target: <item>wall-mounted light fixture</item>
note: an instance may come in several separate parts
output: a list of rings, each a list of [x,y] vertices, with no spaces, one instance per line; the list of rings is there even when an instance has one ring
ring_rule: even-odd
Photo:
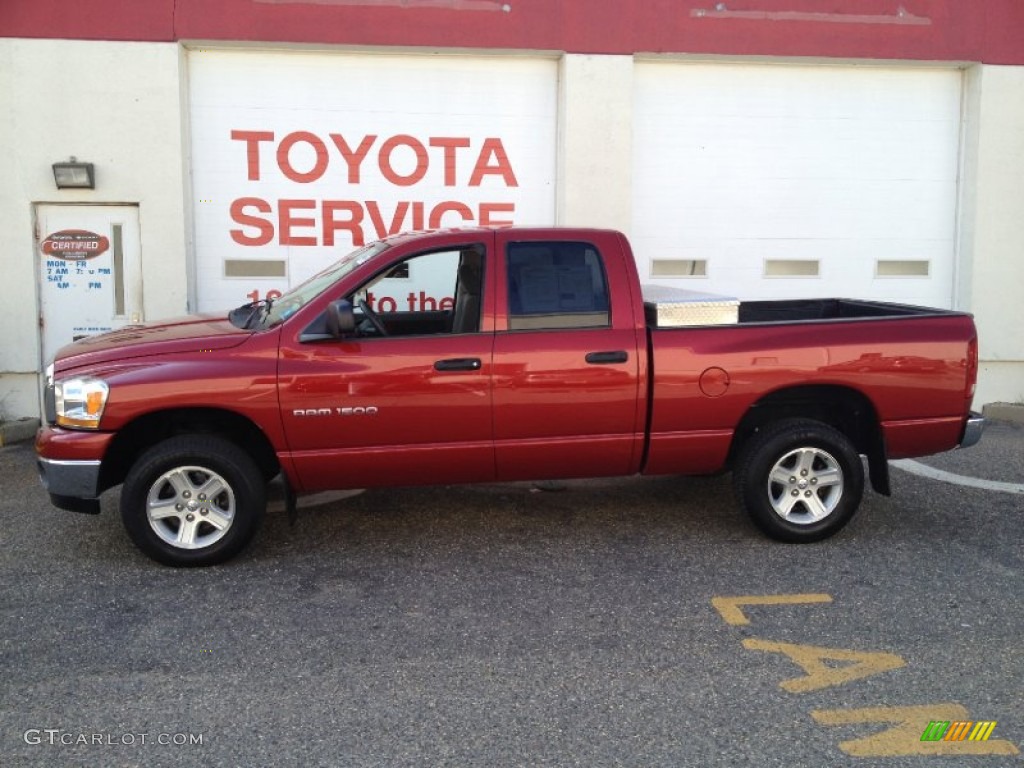
[[[94,164],[78,162],[75,157],[71,157],[69,162],[59,162],[52,165],[55,182],[58,189],[72,188],[95,189],[95,181]]]

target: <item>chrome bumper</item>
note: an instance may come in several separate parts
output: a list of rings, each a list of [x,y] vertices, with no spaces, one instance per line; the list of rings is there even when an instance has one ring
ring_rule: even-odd
[[[95,514],[99,512],[98,491],[101,461],[69,460],[53,460],[39,457],[37,461],[37,467],[42,485],[48,492],[54,506],[65,510]]]
[[[984,429],[985,421],[984,416],[972,411],[969,415],[958,448],[968,448],[978,443],[981,438]]]

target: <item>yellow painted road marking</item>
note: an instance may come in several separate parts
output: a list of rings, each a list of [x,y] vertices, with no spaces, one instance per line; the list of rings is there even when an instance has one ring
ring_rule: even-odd
[[[866,652],[769,641],[756,638],[743,639],[743,645],[749,649],[785,654],[806,672],[806,676],[783,681],[778,685],[785,690],[795,693],[801,693],[818,690],[874,675],[904,666],[906,662],[900,656],[884,652]],[[841,666],[828,665],[823,660],[849,662]]]
[[[922,741],[921,736],[930,721],[968,721],[971,715],[963,706],[953,703],[943,703],[917,706],[822,710],[811,711],[811,716],[818,723],[831,726],[866,723],[896,724],[893,727],[870,736],[839,742],[839,748],[847,754],[856,757],[884,757],[910,755],[1019,755],[1019,750],[1011,742],[1000,739],[985,741]]]
[[[711,601],[713,605],[727,623],[731,625],[748,625],[750,621],[740,608],[741,605],[783,605],[794,604],[827,603],[832,602],[832,596],[827,594],[789,594],[785,595],[755,595],[728,597],[714,597]]]

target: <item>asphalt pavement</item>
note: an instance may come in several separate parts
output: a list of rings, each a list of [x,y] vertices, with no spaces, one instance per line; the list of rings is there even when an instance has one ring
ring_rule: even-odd
[[[156,565],[136,551],[119,525],[116,492],[107,494],[96,518],[53,509],[38,482],[30,443],[0,448],[0,616],[0,767],[14,766],[720,766],[1021,766],[1024,741],[1024,493],[969,487],[894,468],[891,499],[868,493],[856,519],[836,537],[815,545],[785,545],[763,538],[734,504],[729,477],[624,479],[373,491],[301,510],[294,528],[281,512],[271,512],[252,545],[231,563],[209,569],[177,570]],[[919,461],[953,475],[1024,485],[1024,425],[992,424],[979,446]],[[921,742],[929,722],[996,722],[988,741]]]

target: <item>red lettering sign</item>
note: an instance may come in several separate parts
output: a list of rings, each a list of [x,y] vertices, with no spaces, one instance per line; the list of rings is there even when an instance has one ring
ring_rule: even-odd
[[[248,182],[266,181],[276,171],[287,180],[300,185],[324,181],[357,185],[383,181],[397,188],[408,188],[421,184],[431,187],[518,187],[518,181],[501,138],[493,137],[475,140],[464,136],[432,136],[423,138],[400,133],[391,136],[327,134],[325,139],[310,131],[294,130],[279,138],[273,131],[231,130],[230,139],[243,145]],[[356,246],[406,230],[435,229],[476,224],[483,226],[505,226],[514,224],[515,202],[487,201],[469,203],[454,199],[427,202],[423,200],[314,199],[310,197],[269,200],[262,197],[242,196],[230,203],[231,239],[241,246],[334,246],[341,232]]]
[[[293,199],[270,201],[254,197],[243,197],[232,201],[230,208],[231,221],[241,227],[230,230],[230,238],[239,245],[256,247],[276,243],[283,246],[334,246],[339,231],[348,232],[354,247],[407,230],[437,229],[478,224],[482,226],[509,226],[514,223],[515,203],[481,202],[474,206],[449,199],[429,206],[422,201],[396,201],[392,207],[377,201]]]
[[[423,181],[434,167],[440,169],[439,177],[445,187],[458,186],[460,169],[465,180],[465,165],[460,166],[460,149],[472,150],[473,141],[468,137],[430,137],[425,141],[407,134],[396,134],[379,142],[376,134],[364,135],[355,146],[343,134],[328,133],[329,143],[310,131],[293,131],[280,139],[273,154],[278,169],[285,178],[296,183],[314,183],[331,172],[332,156],[329,146],[335,148],[334,164],[343,163],[345,170],[338,169],[334,174],[343,176],[349,184],[359,184],[363,179],[364,161],[373,151],[376,156],[376,167],[384,179],[395,186],[408,187]],[[497,176],[506,187],[518,187],[518,182],[502,140],[496,137],[487,137],[478,149],[467,179],[468,186],[480,186],[487,176]],[[231,130],[231,140],[244,142],[248,181],[257,181],[263,178],[261,143],[277,141],[274,131]],[[296,168],[293,151],[298,146],[300,153],[313,158],[309,168]]]

